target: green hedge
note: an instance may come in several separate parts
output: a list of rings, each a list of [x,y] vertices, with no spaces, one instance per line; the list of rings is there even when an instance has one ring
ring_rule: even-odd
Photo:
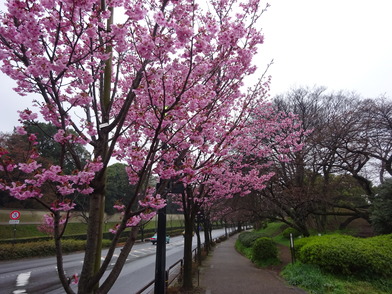
[[[245,247],[249,248],[253,246],[253,243],[259,238],[263,237],[267,237],[264,233],[256,232],[251,232],[245,231],[247,232],[242,232],[238,237],[239,242]]]
[[[50,241],[54,238],[50,236],[40,236],[38,237],[20,238],[12,239],[8,239],[0,240],[0,245],[5,244],[11,244],[30,243],[35,242]],[[75,234],[71,235],[66,235],[61,238],[64,240],[86,240],[86,234]],[[175,227],[171,228],[167,228],[167,233],[171,236],[175,236],[180,235],[183,231],[183,227]],[[155,229],[144,229],[144,238],[149,238],[155,233]],[[124,242],[128,237],[129,233],[129,229],[128,229],[122,233],[120,237],[120,242]],[[103,238],[109,240],[113,240],[113,234],[109,232],[103,233]],[[141,239],[141,232],[139,231],[137,239]]]
[[[4,244],[0,246],[0,260],[7,260],[24,258],[28,258],[40,256],[52,256],[56,254],[54,241],[41,241],[39,242],[27,243],[13,244]],[[77,251],[81,251],[85,249],[85,241],[77,240],[64,240],[62,243],[63,249],[63,253],[69,253]],[[110,240],[103,240],[103,246],[107,248],[110,244]]]
[[[54,242],[52,237],[36,237],[34,238],[20,238],[13,240],[2,240],[0,248],[0,260],[8,260],[41,256],[51,256],[55,255],[55,249]],[[85,246],[86,234],[79,234],[77,235],[64,236],[62,241],[63,249],[63,253],[69,253],[84,250]],[[168,228],[167,233],[173,237],[182,234],[183,230],[182,228]],[[113,233],[104,233],[103,246],[105,247],[109,247]],[[143,231],[145,240],[154,234],[154,229],[148,229]],[[129,230],[123,232],[120,238],[119,242],[124,242],[128,239]],[[139,232],[138,238],[141,239],[141,233]]]
[[[323,236],[317,236],[300,239],[295,242],[296,257],[303,263],[317,265],[331,272],[351,275],[355,274],[376,275],[387,277],[392,277],[392,235],[387,235],[364,239],[345,235],[327,235]]]

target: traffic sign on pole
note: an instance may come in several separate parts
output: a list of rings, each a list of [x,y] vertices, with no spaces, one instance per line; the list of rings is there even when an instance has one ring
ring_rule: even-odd
[[[21,214],[19,211],[15,210],[11,212],[10,215],[10,219],[13,220],[18,220],[20,218]]]

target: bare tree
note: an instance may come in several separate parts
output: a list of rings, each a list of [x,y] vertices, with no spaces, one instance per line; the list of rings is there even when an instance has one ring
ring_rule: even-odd
[[[295,113],[301,122],[304,133],[301,139],[304,146],[301,151],[290,153],[290,161],[275,163],[272,168],[275,174],[274,180],[268,185],[267,189],[255,193],[257,197],[255,207],[262,212],[260,216],[284,221],[304,234],[308,235],[308,224],[313,223],[320,229],[325,229],[326,215],[340,215],[348,218],[341,225],[345,226],[351,221],[357,218],[363,218],[369,221],[368,204],[365,200],[370,200],[373,194],[372,183],[365,171],[370,165],[371,158],[378,158],[368,150],[377,150],[378,154],[385,154],[387,144],[385,138],[386,132],[373,143],[370,134],[382,132],[376,126],[374,118],[370,119],[368,115],[364,115],[365,104],[368,108],[370,103],[360,99],[355,93],[340,92],[332,93],[327,93],[325,88],[300,88],[275,98],[274,103],[280,110]],[[347,199],[345,191],[350,187],[362,201],[358,200]],[[386,169],[387,158],[383,157],[385,164]],[[347,177],[354,180],[347,181]],[[375,147],[377,141],[379,148]]]

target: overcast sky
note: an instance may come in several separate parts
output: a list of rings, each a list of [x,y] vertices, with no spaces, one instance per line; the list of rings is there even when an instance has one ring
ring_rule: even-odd
[[[324,86],[333,91],[344,90],[353,91],[366,98],[376,98],[383,94],[392,99],[392,0],[268,0],[271,6],[263,16],[261,22],[265,36],[265,43],[261,48],[256,61],[261,70],[265,68],[266,64],[273,59],[274,63],[268,72],[272,76],[271,95],[287,92],[290,88],[302,86]],[[0,73],[0,97],[1,101],[0,116],[0,131],[12,131],[13,127],[18,124],[16,110],[25,108],[25,102],[31,100],[26,97],[20,97],[13,92],[12,87],[16,84]],[[4,0],[0,0],[0,10],[4,9]]]
[[[286,92],[290,87],[321,85],[326,87],[330,90],[343,90],[354,91],[366,98],[374,98],[384,94],[392,98],[392,0],[269,0],[271,6],[263,17],[262,25],[265,35],[265,42],[264,47],[260,52],[261,60],[274,59],[274,64],[270,70],[272,77],[271,94]]]

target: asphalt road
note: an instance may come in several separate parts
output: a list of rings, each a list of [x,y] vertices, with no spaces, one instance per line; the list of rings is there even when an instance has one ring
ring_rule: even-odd
[[[20,294],[24,293],[33,294],[60,294],[64,293],[58,278],[57,273],[55,257],[40,258],[28,259],[13,261],[0,262],[0,294]],[[125,294],[130,294],[135,293],[154,279],[156,245],[153,245],[149,242],[135,244],[119,277],[111,291],[108,293]],[[171,238],[170,243],[166,245],[166,264],[167,268],[182,258],[184,241],[182,236]],[[64,267],[67,275],[71,276],[76,273],[80,273],[83,261],[83,253],[64,255]],[[213,239],[224,234],[224,230],[213,230]],[[119,253],[122,248],[117,248],[115,252]],[[196,246],[196,237],[193,242],[195,248]],[[107,251],[103,251],[102,259]],[[204,236],[201,233],[202,241]],[[73,286],[76,290],[77,285]],[[117,254],[115,253],[114,259]]]

